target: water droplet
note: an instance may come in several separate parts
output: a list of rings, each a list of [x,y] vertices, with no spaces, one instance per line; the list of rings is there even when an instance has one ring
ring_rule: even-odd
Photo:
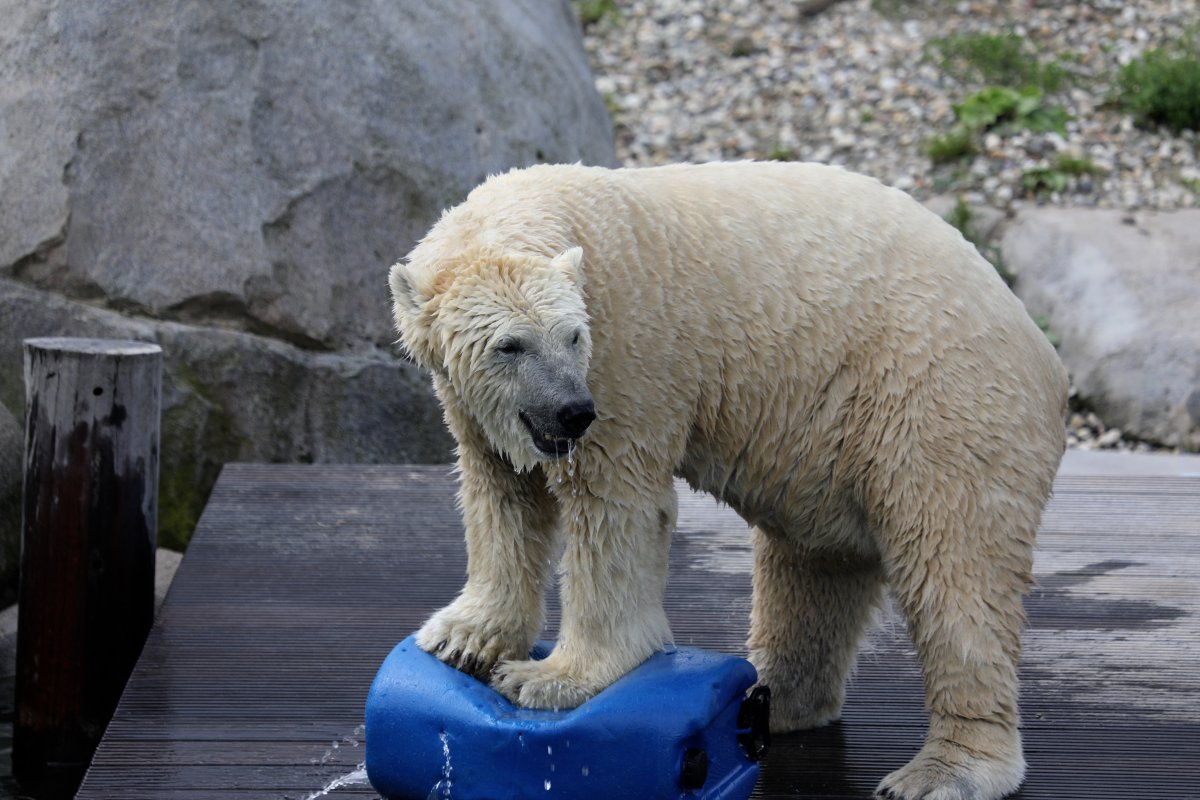
[[[548,755],[552,755],[553,751],[551,745],[547,745],[547,753]]]
[[[585,765],[585,766],[582,767],[581,772],[584,777],[587,777],[589,774],[589,767]]]
[[[544,787],[547,792],[551,789],[551,782],[548,778],[544,782]]]

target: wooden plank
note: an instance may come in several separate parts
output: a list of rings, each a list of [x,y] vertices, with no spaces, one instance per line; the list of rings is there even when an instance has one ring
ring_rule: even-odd
[[[233,465],[223,474],[78,798],[310,798],[333,780],[353,773],[361,759],[361,719],[367,688],[386,652],[458,591],[466,568],[451,476],[443,467]],[[1024,732],[1030,774],[1018,798],[1171,798],[1200,796],[1200,760],[1194,756],[1200,733],[1200,479],[1069,478],[1061,478],[1043,526],[1022,669]],[[919,748],[925,723],[918,665],[901,621],[889,607],[868,639],[850,686],[843,722],[821,730],[777,737],[755,797],[864,798],[885,773],[902,765]],[[674,541],[667,604],[677,642],[742,653],[749,612],[749,538],[742,520],[708,498],[681,492],[680,531]],[[328,797],[374,797],[367,786],[355,784],[334,789]],[[548,636],[554,631],[558,603],[551,597]]]

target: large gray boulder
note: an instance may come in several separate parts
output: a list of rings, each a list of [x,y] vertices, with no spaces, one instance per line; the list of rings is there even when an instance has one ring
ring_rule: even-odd
[[[446,208],[490,174],[542,161],[615,164],[611,124],[593,85],[570,0],[406,0],[369,4],[328,3],[323,0],[165,0],[151,4],[129,0],[0,0],[0,280],[0,400],[21,410],[19,339],[37,335],[116,335],[159,340],[165,351],[167,415],[186,407],[188,423],[173,420],[164,433],[163,465],[191,465],[176,477],[164,475],[162,519],[172,527],[172,493],[203,496],[226,457],[286,460],[447,460],[451,455],[429,388],[394,356],[386,272]]]
[[[130,0],[0,0],[0,115],[7,129],[0,139],[0,271],[31,285],[136,313],[226,324],[317,348],[336,348],[358,340],[387,342],[393,329],[382,293],[385,267],[405,253],[443,207],[455,203],[490,173],[542,161],[614,162],[611,125],[592,83],[574,16],[565,0],[405,0],[367,5],[312,0],[175,0],[147,3]]]
[[[1046,316],[1052,331],[1061,336],[1060,354],[1082,399],[1107,423],[1145,440],[1194,451],[1200,450],[1200,210],[1161,213],[1087,209],[1031,208],[1023,211],[1007,226],[1000,246],[1006,263],[1017,275],[1015,290],[1033,314]]]

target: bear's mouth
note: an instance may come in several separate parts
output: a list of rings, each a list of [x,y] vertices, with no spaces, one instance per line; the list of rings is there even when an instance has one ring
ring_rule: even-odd
[[[525,412],[521,411],[518,416],[530,433],[535,448],[540,452],[556,459],[565,457],[569,454],[577,439],[569,437],[556,437],[539,427]]]

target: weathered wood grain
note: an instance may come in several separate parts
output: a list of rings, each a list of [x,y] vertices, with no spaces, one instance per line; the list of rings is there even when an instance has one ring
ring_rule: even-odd
[[[435,467],[233,465],[224,472],[78,798],[164,799],[263,798],[305,800],[362,761],[361,722],[367,687],[390,647],[456,594],[465,571],[461,529],[449,470]],[[1043,526],[1022,669],[1024,732],[1030,776],[1017,798],[1091,798],[1111,800],[1200,797],[1200,668],[1200,479],[1145,479],[1062,477]],[[925,721],[918,666],[900,619],[889,610],[869,637],[852,680],[843,721],[826,729],[776,738],[755,797],[867,798],[882,775],[906,762],[920,746]],[[749,610],[749,540],[741,520],[709,499],[681,492],[680,531],[673,543],[668,611],[678,642],[742,653]],[[368,787],[360,784],[335,789],[328,797],[375,797]],[[551,599],[551,634],[558,605]]]
[[[26,432],[13,761],[13,774],[40,797],[67,796],[78,784],[122,692],[152,622],[158,461],[161,351],[157,345],[120,341],[77,339],[31,339],[25,341]]]

